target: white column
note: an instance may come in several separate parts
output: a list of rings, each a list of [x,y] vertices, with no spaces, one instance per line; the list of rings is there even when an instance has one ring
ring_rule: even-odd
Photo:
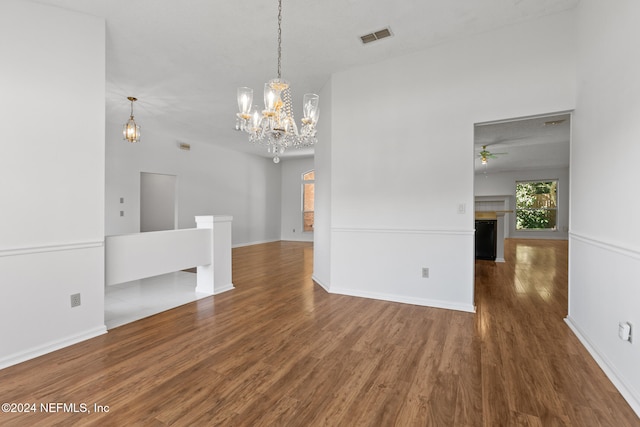
[[[211,243],[211,250],[212,258],[210,263],[206,265],[197,266],[197,282],[196,291],[199,292],[214,295],[233,289],[232,276],[231,230],[232,220],[232,216],[221,216],[195,216],[197,228],[206,228],[212,230]]]

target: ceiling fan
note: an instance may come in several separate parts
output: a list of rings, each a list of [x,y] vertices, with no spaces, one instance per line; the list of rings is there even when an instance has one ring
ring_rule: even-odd
[[[501,155],[505,155],[509,153],[505,152],[493,153],[487,150],[487,145],[483,145],[482,147],[482,151],[479,152],[479,156],[483,165],[485,165],[488,163],[488,159],[490,158],[494,159],[498,158],[497,156]]]

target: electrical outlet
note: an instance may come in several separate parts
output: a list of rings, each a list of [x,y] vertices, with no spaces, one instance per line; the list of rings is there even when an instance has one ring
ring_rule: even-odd
[[[120,211],[120,217],[123,217],[124,215],[124,211]]]
[[[76,307],[81,305],[81,294],[79,293],[75,294],[70,295],[71,307]]]
[[[426,268],[422,268],[422,277],[425,278],[429,278],[429,268],[424,267]]]

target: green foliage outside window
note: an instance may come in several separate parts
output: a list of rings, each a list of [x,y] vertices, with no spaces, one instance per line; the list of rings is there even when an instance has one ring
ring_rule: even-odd
[[[543,182],[516,182],[516,230],[546,230],[551,229],[555,230],[557,226],[557,181],[547,181]]]

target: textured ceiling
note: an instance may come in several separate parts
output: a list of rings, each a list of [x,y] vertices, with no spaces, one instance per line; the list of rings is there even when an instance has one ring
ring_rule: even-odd
[[[61,7],[105,18],[107,31],[107,71],[106,94],[107,126],[121,125],[129,116],[128,96],[136,96],[135,115],[144,132],[151,130],[188,143],[205,142],[263,155],[265,151],[248,144],[244,135],[234,131],[237,86],[252,86],[259,99],[265,81],[276,76],[276,57],[277,1],[233,0],[35,0],[39,3]],[[292,85],[294,108],[300,109],[302,95],[306,92],[318,93],[334,72],[421,50],[438,44],[572,8],[579,0],[283,0],[282,74]],[[381,29],[390,26],[394,36],[368,45],[362,45],[359,36]],[[295,116],[300,117],[300,111],[294,110]]]

